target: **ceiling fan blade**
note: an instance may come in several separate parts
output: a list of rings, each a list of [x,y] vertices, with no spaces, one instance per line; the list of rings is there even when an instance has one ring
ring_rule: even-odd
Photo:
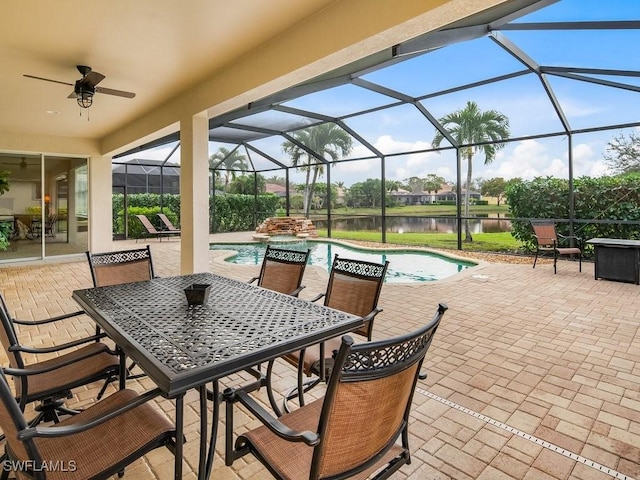
[[[66,85],[73,86],[73,84],[71,83],[50,79],[45,78],[26,74],[23,74],[24,77],[41,80]]]
[[[79,81],[81,85],[87,85],[91,87],[94,87],[99,83],[105,78],[105,76],[97,72],[93,71],[91,71]]]
[[[100,93],[118,96],[128,98],[134,98],[136,94],[135,93],[112,89],[100,87],[96,87],[95,90],[96,93]]]

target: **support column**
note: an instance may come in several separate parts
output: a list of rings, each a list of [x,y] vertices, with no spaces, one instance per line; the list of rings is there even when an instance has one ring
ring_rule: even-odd
[[[181,274],[209,271],[209,205],[208,182],[208,119],[204,112],[180,122],[181,157],[180,186],[181,208],[180,212],[181,236]]]
[[[91,157],[88,161],[90,198],[89,203],[89,249],[94,252],[104,252],[111,251],[113,247],[113,234],[111,209],[112,205],[112,164],[110,156],[101,156],[97,155]],[[72,217],[74,211],[70,202],[68,213],[68,229],[73,232],[71,223],[76,221]],[[73,191],[72,183],[74,179],[69,177],[69,192]]]

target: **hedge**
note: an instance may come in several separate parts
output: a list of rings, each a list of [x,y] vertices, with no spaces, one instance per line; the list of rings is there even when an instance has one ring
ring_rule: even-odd
[[[588,176],[574,179],[574,189],[575,219],[588,222],[577,222],[574,234],[584,239],[603,237],[627,239],[640,239],[640,225],[636,225],[594,223],[601,220],[640,221],[640,174],[635,173],[625,175],[593,178]],[[524,243],[531,250],[535,249],[535,240],[529,221],[517,219],[542,218],[569,219],[569,187],[568,180],[550,177],[540,177],[533,180],[510,184],[505,191],[512,219],[512,235]],[[558,221],[557,232],[565,235],[569,234],[568,223]]]
[[[227,232],[252,230],[266,218],[274,216],[280,204],[279,197],[273,194],[257,195],[226,194],[210,196],[209,202],[210,216],[210,232]],[[135,216],[137,214],[146,214],[158,229],[162,225],[156,214],[160,212],[160,194],[145,193],[143,194],[131,194],[127,196],[128,210],[128,230],[130,238],[140,238],[143,232],[141,224]],[[176,194],[164,194],[162,198],[163,202],[163,211],[174,225],[179,228],[180,202],[180,196]],[[123,233],[124,195],[120,194],[113,194],[112,198],[113,226],[114,233]]]

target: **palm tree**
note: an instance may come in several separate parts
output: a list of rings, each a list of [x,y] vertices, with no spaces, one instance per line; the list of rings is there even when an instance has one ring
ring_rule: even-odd
[[[295,140],[320,156],[335,161],[351,152],[352,145],[352,138],[342,129],[332,123],[326,123],[296,131],[292,135]],[[292,158],[292,165],[306,172],[305,184],[303,192],[303,202],[304,216],[308,218],[317,179],[324,171],[323,164],[302,148],[292,141],[285,141],[282,145],[282,150]]]
[[[475,102],[468,101],[465,108],[446,115],[439,119],[443,127],[448,130],[458,145],[468,145],[463,147],[461,153],[467,160],[468,165],[464,199],[465,232],[465,242],[473,242],[468,221],[469,214],[470,194],[472,178],[472,162],[474,154],[482,150],[485,155],[485,165],[491,163],[495,157],[496,152],[505,145],[502,141],[508,138],[510,133],[508,118],[503,114],[495,110],[481,111]],[[432,143],[433,148],[438,148],[445,136],[437,130]]]
[[[216,152],[209,157],[209,168],[215,168],[217,176],[219,169],[225,170],[225,174],[224,191],[227,193],[230,181],[236,179],[236,171],[240,171],[244,172],[248,170],[247,158],[241,153],[239,149],[235,149],[231,151],[224,147],[220,147],[217,152]]]

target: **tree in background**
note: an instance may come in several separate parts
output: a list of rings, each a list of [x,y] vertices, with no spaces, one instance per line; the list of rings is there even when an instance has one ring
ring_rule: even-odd
[[[504,196],[505,190],[507,183],[504,178],[500,177],[490,178],[492,179],[483,180],[480,184],[480,190],[481,194],[497,198],[497,204],[499,207],[501,198]]]
[[[435,174],[428,174],[423,180],[423,186],[424,190],[431,194],[432,190],[436,195],[442,188],[442,186],[446,184],[446,180],[442,177]]]
[[[219,175],[219,170],[225,170],[224,181],[224,191],[227,192],[229,188],[230,181],[236,178],[236,173],[239,171],[244,172],[248,170],[248,165],[246,156],[240,152],[239,147],[231,151],[224,147],[220,147],[217,152],[211,155],[209,159],[209,169],[215,169],[216,175]]]
[[[485,155],[485,165],[491,163],[495,157],[496,152],[504,146],[503,140],[507,139],[510,134],[508,118],[503,114],[495,110],[481,111],[475,102],[468,101],[465,108],[443,116],[439,120],[443,127],[448,130],[456,142],[460,145],[468,145],[461,148],[461,154],[467,161],[467,172],[464,201],[465,231],[465,242],[473,242],[468,219],[469,215],[470,195],[472,176],[472,161],[475,153],[483,151]],[[438,148],[445,138],[441,132],[437,130],[432,143],[433,148]]]
[[[408,186],[412,193],[422,193],[424,190],[424,181],[421,177],[414,176],[404,180],[404,183]]]
[[[254,182],[254,175],[244,175],[236,177],[229,185],[229,193],[250,195],[257,194],[262,194],[266,192],[266,181],[263,175],[257,174],[256,173]]]
[[[618,135],[608,142],[604,159],[611,169],[616,173],[622,174],[634,172],[640,172],[640,134],[632,131],[627,138],[624,134]]]
[[[274,176],[269,177],[266,179],[266,183],[271,184],[275,184],[283,186],[286,186],[286,179],[277,175],[272,175]]]
[[[352,148],[352,138],[348,133],[331,122],[295,131],[292,136],[295,140],[316,154],[330,161],[335,161],[349,154]],[[304,216],[308,218],[318,177],[323,175],[324,168],[322,162],[296,143],[292,141],[285,141],[282,145],[282,150],[292,158],[292,165],[306,173],[303,195],[303,202]]]

